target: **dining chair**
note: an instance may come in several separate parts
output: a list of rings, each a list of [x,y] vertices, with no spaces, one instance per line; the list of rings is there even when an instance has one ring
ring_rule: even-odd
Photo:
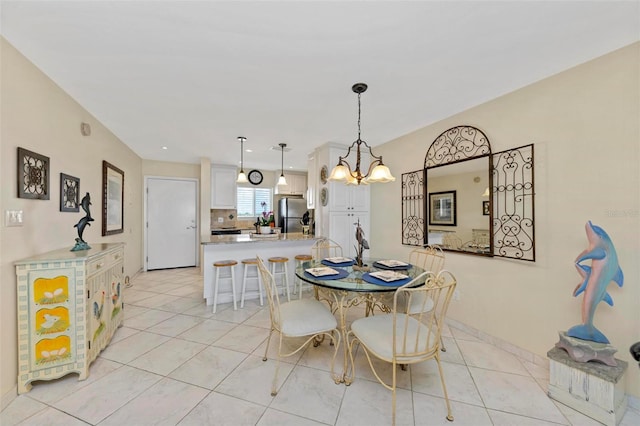
[[[430,271],[436,274],[444,268],[445,258],[444,253],[440,247],[433,245],[427,245],[424,247],[420,247],[411,251],[409,255],[409,263],[418,266],[426,271]]]
[[[277,380],[281,358],[291,356],[297,353],[313,340],[314,346],[318,346],[324,336],[328,336],[331,340],[335,347],[330,369],[332,377],[337,384],[342,381],[342,377],[337,377],[334,373],[334,365],[340,342],[340,332],[337,328],[337,320],[324,304],[314,299],[303,299],[280,303],[279,296],[274,278],[260,257],[257,257],[261,279],[269,306],[271,324],[263,361],[267,361],[267,355],[271,338],[274,331],[279,334],[278,357],[272,385],[271,396],[277,395]],[[283,354],[283,338],[295,338],[297,337],[308,337],[299,347],[292,352]]]
[[[355,376],[355,367],[353,355],[354,346],[358,345],[363,348],[373,374],[383,386],[392,391],[392,424],[395,425],[396,403],[397,365],[406,365],[436,359],[447,410],[446,420],[453,421],[453,417],[447,391],[440,359],[441,334],[447,310],[456,286],[456,278],[449,272],[444,270],[437,274],[429,271],[424,272],[395,291],[392,313],[361,318],[354,320],[346,337],[351,365],[350,377]],[[392,364],[392,375],[391,384],[386,383],[379,375],[372,363],[372,356]],[[408,309],[416,296],[423,306],[414,313]],[[417,281],[426,278],[425,285],[413,288]],[[428,302],[433,304],[429,310]]]
[[[416,248],[410,252],[409,259],[409,263],[417,266],[426,271],[430,271],[437,275],[444,268],[445,258],[444,253],[440,247],[432,245],[427,245],[424,247]],[[408,307],[409,313],[416,313],[420,309],[431,309],[432,305],[432,302],[428,301],[424,304],[419,298],[414,296],[411,303]],[[446,352],[444,341],[441,336],[441,351]]]
[[[463,244],[461,238],[457,236],[454,232],[449,233],[448,231],[443,237],[443,242],[442,246],[448,249],[459,250],[462,248]]]
[[[322,238],[317,240],[311,248],[311,255],[314,260],[319,260],[330,257],[343,257],[343,252],[342,247],[334,241],[328,238]]]

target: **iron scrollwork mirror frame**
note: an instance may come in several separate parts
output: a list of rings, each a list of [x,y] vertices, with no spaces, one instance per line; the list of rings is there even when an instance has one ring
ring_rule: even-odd
[[[533,144],[526,145],[492,154],[489,140],[483,132],[473,126],[458,126],[447,130],[437,137],[426,152],[424,169],[402,174],[402,245],[420,246],[428,244],[427,219],[427,168],[462,162],[475,158],[488,157],[490,190],[489,204],[490,226],[490,256],[530,261],[535,261],[535,242],[534,197],[535,193],[534,178],[534,149]]]

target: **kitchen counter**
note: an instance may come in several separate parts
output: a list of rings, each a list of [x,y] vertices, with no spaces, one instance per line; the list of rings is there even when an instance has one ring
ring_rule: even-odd
[[[294,257],[299,254],[311,254],[311,246],[322,237],[311,235],[304,235],[300,233],[284,233],[266,237],[253,236],[250,234],[220,235],[211,236],[201,242],[203,249],[203,260],[202,264],[204,284],[203,295],[208,306],[213,304],[213,288],[214,272],[213,263],[222,260],[234,260],[238,262],[234,269],[236,288],[236,297],[239,305],[241,296],[243,273],[242,259],[261,257],[266,264],[269,257],[288,257],[288,278],[290,290],[294,290],[295,269],[296,263]],[[227,303],[232,301],[231,285],[229,279],[223,279],[219,286],[218,303]],[[259,298],[257,279],[252,279],[247,282],[245,300]],[[254,267],[250,269],[249,275],[255,275]]]
[[[227,244],[263,243],[268,242],[281,242],[304,241],[314,241],[320,238],[313,235],[304,235],[298,232],[297,233],[270,234],[267,236],[254,236],[254,234],[246,234],[218,235],[210,236],[210,240],[201,242],[202,245]]]

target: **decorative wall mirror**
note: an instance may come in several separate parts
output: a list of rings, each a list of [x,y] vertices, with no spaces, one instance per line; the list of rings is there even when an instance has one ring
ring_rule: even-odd
[[[487,255],[491,254],[490,247],[491,224],[490,216],[483,214],[483,202],[489,200],[490,174],[490,156],[484,156],[433,167],[426,169],[426,188],[427,200],[426,209],[428,220],[427,244],[439,244],[443,249],[468,252]],[[455,194],[454,201],[450,212],[448,208],[447,197],[450,194]],[[440,197],[445,197],[440,204]],[[450,215],[454,220],[448,221]]]
[[[491,188],[491,149],[489,141],[482,131],[470,126],[459,126],[447,130],[438,136],[428,149],[425,159],[425,212],[428,218],[425,244],[438,244],[445,250],[456,251],[484,255],[492,255],[490,216],[483,215],[483,201],[490,200],[488,188]],[[449,213],[447,198],[438,203],[436,194],[448,194],[455,193],[455,201]],[[447,222],[448,215],[454,216],[456,220]],[[442,217],[445,220],[434,220]]]
[[[445,250],[484,256],[495,256],[535,261],[533,144],[496,153],[492,153],[490,144],[485,134],[477,128],[469,126],[458,126],[447,130],[437,137],[429,147],[425,159],[424,169],[402,174],[402,244],[418,246],[428,244],[438,244]]]

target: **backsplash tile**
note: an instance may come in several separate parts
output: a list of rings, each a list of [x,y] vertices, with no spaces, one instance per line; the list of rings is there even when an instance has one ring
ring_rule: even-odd
[[[237,226],[237,209],[210,209],[211,215],[210,214],[211,221],[211,229],[215,229],[235,227]],[[219,222],[219,218],[222,218],[222,222]]]

